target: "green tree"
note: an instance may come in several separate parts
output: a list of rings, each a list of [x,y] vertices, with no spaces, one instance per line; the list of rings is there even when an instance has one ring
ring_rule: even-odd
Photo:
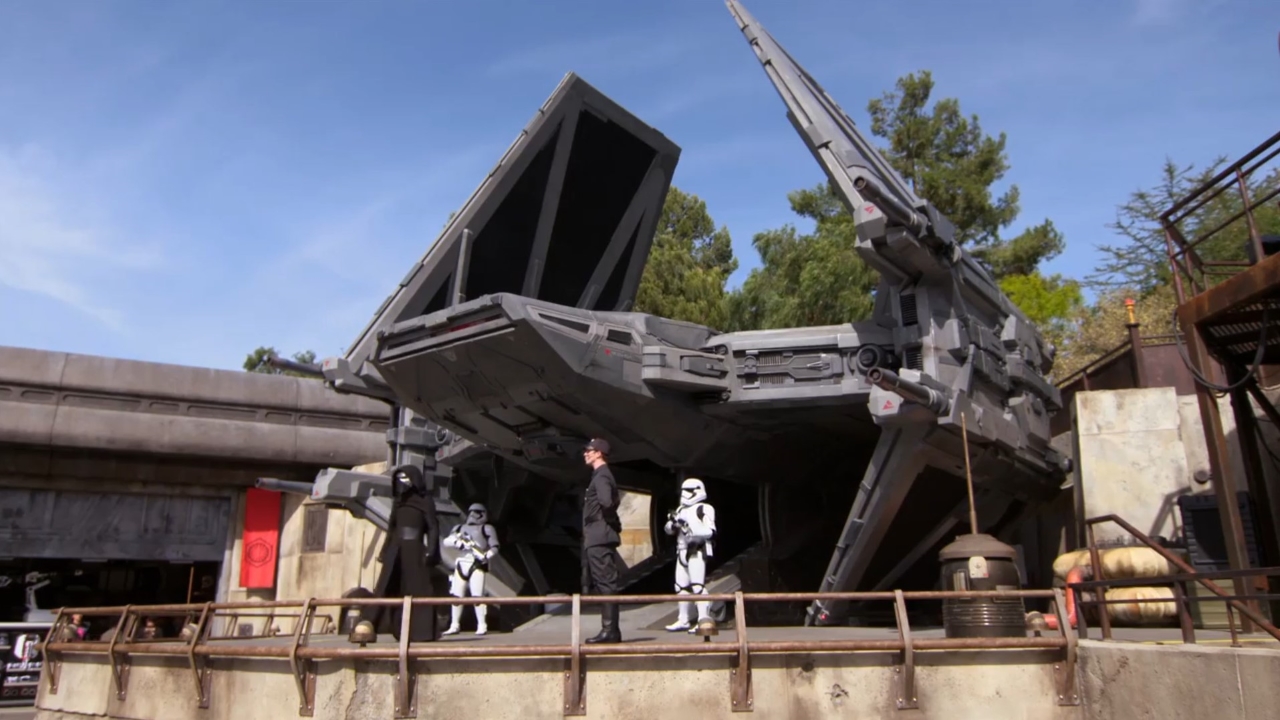
[[[283,375],[302,377],[315,377],[303,373],[275,368],[268,364],[268,358],[280,355],[273,346],[260,346],[246,356],[243,366],[244,370],[257,373]],[[316,364],[316,353],[310,349],[292,354],[292,360],[304,364]]]
[[[918,195],[930,201],[956,225],[958,240],[990,267],[997,279],[1014,276],[1037,276],[1039,264],[1063,252],[1065,239],[1048,219],[1010,239],[1002,239],[999,232],[1017,219],[1019,190],[1013,185],[997,198],[991,189],[1008,171],[1004,133],[995,138],[985,134],[976,115],[964,117],[957,100],[948,98],[929,105],[934,86],[929,71],[900,77],[894,90],[868,103],[872,134],[888,142],[881,152]],[[757,234],[753,242],[763,262],[729,299],[734,329],[772,328],[793,325],[835,324],[865,319],[872,311],[877,274],[865,265],[855,251],[856,236],[851,215],[829,183],[789,194],[792,211],[816,224],[813,233],[801,236],[791,225]],[[1067,293],[1060,278],[1038,278],[1030,286]],[[1046,302],[1045,307],[1060,307],[1064,302]]]
[[[1175,293],[1171,285],[1162,285],[1144,294],[1136,288],[1110,288],[1101,290],[1094,304],[1078,307],[1065,324],[1064,332],[1053,338],[1058,351],[1052,375],[1055,381],[1060,381],[1128,341],[1128,317],[1125,299],[1135,299],[1135,315],[1143,335],[1159,335],[1171,332],[1173,312],[1177,305]]]
[[[1193,164],[1179,166],[1171,159],[1166,159],[1156,185],[1132,192],[1128,201],[1118,207],[1115,221],[1107,226],[1123,238],[1117,243],[1098,246],[1105,259],[1086,280],[1089,285],[1101,289],[1123,289],[1144,296],[1172,282],[1165,231],[1159,216],[1216,174],[1226,160],[1221,157],[1197,172]],[[1233,184],[1176,224],[1177,228],[1188,243],[1217,230],[1195,249],[1202,260],[1218,261],[1244,260],[1250,235],[1247,219],[1240,217],[1234,219],[1244,208],[1243,200]],[[1280,234],[1280,209],[1273,204],[1266,204],[1252,210],[1260,234]],[[1275,189],[1280,182],[1280,171],[1261,177],[1250,177],[1246,184],[1252,200]]]
[[[896,80],[895,89],[868,103],[872,134],[889,142],[881,152],[918,195],[928,199],[955,224],[961,242],[984,244],[997,240],[999,229],[1011,223],[1018,214],[1019,191],[1016,184],[994,199],[991,186],[1003,177],[1009,167],[1005,153],[1006,134],[994,138],[984,135],[977,115],[965,119],[955,98],[941,99],[928,109],[934,85],[930,71],[923,71],[918,75],[911,73]]]
[[[789,194],[790,207],[797,215],[815,222],[814,232],[801,236],[792,225],[755,234],[752,242],[763,262],[730,297],[731,328],[737,330],[836,324],[866,317],[872,312],[872,293],[879,276],[860,259],[855,250],[856,234],[852,218],[832,188],[825,184],[814,188],[795,191]]]
[[[1200,171],[1191,164],[1181,166],[1167,158],[1154,185],[1132,192],[1127,201],[1117,206],[1116,219],[1107,226],[1119,236],[1118,242],[1098,246],[1104,258],[1083,283],[1099,291],[1095,304],[1077,308],[1068,320],[1060,342],[1054,377],[1061,380],[1128,341],[1126,299],[1135,300],[1136,317],[1144,335],[1164,334],[1172,331],[1173,313],[1178,304],[1168,254],[1165,229],[1159,217],[1201,185],[1214,178],[1226,160],[1219,157]],[[1243,201],[1230,177],[1226,189],[1177,222],[1176,228],[1187,241],[1209,236],[1195,248],[1201,259],[1211,261],[1244,261],[1251,238],[1248,222],[1242,215]],[[1259,234],[1280,234],[1280,207],[1270,202],[1252,210]],[[1280,171],[1248,178],[1245,184],[1253,201],[1280,186]],[[1226,275],[1207,278],[1211,283],[1223,279]]]
[[[689,321],[720,329],[728,327],[728,312],[725,282],[739,265],[733,254],[729,231],[723,226],[717,228],[702,199],[672,186],[667,194],[649,257],[638,289],[635,310],[673,319]]]
[[[1019,307],[1028,318],[1037,325],[1045,339],[1059,351],[1059,357],[1054,366],[1054,377],[1061,377],[1061,349],[1070,343],[1077,330],[1081,311],[1085,306],[1082,291],[1079,282],[1057,275],[1045,276],[1038,272],[1026,274],[1007,275],[998,282],[1001,288],[1013,303]]]

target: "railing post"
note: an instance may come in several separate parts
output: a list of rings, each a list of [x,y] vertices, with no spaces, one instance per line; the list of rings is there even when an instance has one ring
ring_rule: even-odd
[[[901,710],[918,708],[918,700],[916,695],[914,669],[914,651],[911,632],[906,608],[904,595],[901,589],[894,590],[895,618],[900,640],[903,644],[901,667],[895,668],[895,673],[899,679],[897,685],[898,696],[897,701],[897,708]]]
[[[735,666],[731,672],[731,703],[733,712],[752,712],[754,708],[750,661],[748,650],[746,610],[743,591],[735,591],[735,628],[738,644],[738,652]]]
[[[410,664],[408,653],[411,635],[412,611],[412,596],[405,596],[403,600],[398,660],[398,671],[395,678],[396,683],[395,700],[395,718],[411,718],[416,717],[416,694],[415,690],[416,678],[410,671]]]
[[[1255,255],[1255,262],[1261,262],[1264,258],[1263,248],[1250,203],[1250,197],[1244,177],[1238,167],[1235,171],[1239,192],[1243,202],[1243,207],[1252,245]]]
[[[1141,337],[1139,332],[1140,326],[1136,319],[1135,312],[1135,301],[1131,298],[1127,298],[1125,302],[1128,318],[1127,326],[1131,353],[1131,359],[1136,387],[1141,389],[1148,387],[1147,375],[1144,360],[1144,349]]]
[[[563,713],[566,716],[581,716],[586,714],[585,705],[585,669],[581,653],[581,625],[580,621],[581,595],[575,592],[572,596],[571,631],[571,642],[569,663],[565,673]]]
[[[1180,624],[1183,642],[1187,644],[1196,644],[1194,626],[1190,612],[1187,591],[1182,582],[1174,582],[1172,587]]]
[[[1100,554],[1096,541],[1093,523],[1087,523],[1087,537],[1090,553],[1093,579],[1100,581],[1104,579],[1100,559]],[[1111,640],[1111,630],[1105,586],[1098,586],[1096,595],[1100,596],[1101,603],[1096,596],[1094,603],[1100,608],[1100,624],[1103,640]],[[1083,615],[1080,605],[1080,598],[1077,598],[1077,618]]]

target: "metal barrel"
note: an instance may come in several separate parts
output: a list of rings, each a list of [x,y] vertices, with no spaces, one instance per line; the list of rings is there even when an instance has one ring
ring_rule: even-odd
[[[959,537],[940,551],[941,571],[941,586],[943,590],[978,591],[1016,591],[1021,589],[1020,573],[1015,562],[1016,550],[987,534],[966,534]],[[1021,597],[987,597],[967,599],[948,598],[943,601],[943,623],[945,637],[1026,637],[1025,605]]]
[[[319,365],[301,363],[293,360],[282,358],[273,354],[266,359],[266,363],[272,367],[282,370],[295,372],[316,377],[325,377]]]
[[[938,414],[944,414],[949,410],[950,402],[946,396],[938,391],[915,382],[901,377],[891,370],[876,367],[869,370],[866,376],[868,381],[882,389],[896,393],[906,399],[924,406]]]
[[[282,480],[274,478],[257,478],[255,486],[260,489],[299,494],[310,496],[313,490],[313,485],[310,483]]]

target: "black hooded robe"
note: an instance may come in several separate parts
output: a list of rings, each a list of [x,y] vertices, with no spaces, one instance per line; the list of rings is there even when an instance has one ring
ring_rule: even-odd
[[[431,568],[439,557],[439,530],[435,504],[420,470],[416,466],[398,466],[393,473],[393,507],[388,530],[380,555],[383,566],[375,590],[377,597],[435,597]],[[435,605],[414,605],[411,614],[410,642],[426,642],[436,640]],[[397,606],[385,615],[380,611],[375,626],[382,626],[383,616],[389,619],[387,630],[399,641],[403,610]],[[411,480],[410,488],[403,488],[396,476],[403,473]]]

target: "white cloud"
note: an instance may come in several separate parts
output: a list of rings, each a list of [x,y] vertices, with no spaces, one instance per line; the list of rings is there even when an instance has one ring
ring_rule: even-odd
[[[54,159],[38,147],[27,145],[16,150],[0,147],[0,283],[18,290],[52,298],[94,318],[113,329],[120,330],[124,324],[122,314],[111,306],[93,280],[101,274],[152,268],[160,262],[156,250],[123,240],[89,218],[93,213],[85,203],[62,186]]]

